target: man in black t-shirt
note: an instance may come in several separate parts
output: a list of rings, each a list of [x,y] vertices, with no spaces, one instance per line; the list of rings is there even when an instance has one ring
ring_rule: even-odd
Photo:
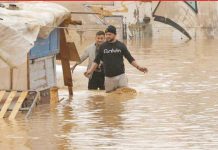
[[[130,64],[137,68],[138,70],[143,72],[145,73],[147,72],[147,68],[139,66],[131,55],[126,46],[121,42],[116,39],[116,29],[113,25],[108,26],[108,27],[105,32],[106,38],[106,42],[103,43],[99,48],[99,52],[94,61],[91,68],[85,72],[85,76],[89,76],[97,67],[101,60],[102,62],[103,60],[103,64],[105,76],[105,88],[106,92],[114,91],[115,90],[120,87],[126,87],[128,84],[127,79],[125,73],[125,69],[123,56],[128,60]]]

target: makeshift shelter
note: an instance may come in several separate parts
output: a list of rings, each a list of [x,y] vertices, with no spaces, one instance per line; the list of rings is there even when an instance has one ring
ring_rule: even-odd
[[[18,2],[13,4],[9,3],[1,3],[0,8],[0,90],[17,91],[40,91],[42,96],[49,96],[49,88],[56,86],[56,56],[58,53],[58,58],[61,60],[63,69],[65,85],[69,87],[70,94],[72,94],[72,81],[70,69],[70,60],[75,60],[79,58],[74,43],[67,43],[64,29],[70,24],[76,24],[79,22],[73,22],[69,11],[65,8],[57,4],[48,2]]]

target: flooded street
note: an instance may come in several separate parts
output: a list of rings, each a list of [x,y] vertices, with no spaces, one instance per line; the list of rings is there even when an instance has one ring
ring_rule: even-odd
[[[187,42],[181,41],[159,40],[147,40],[143,41],[129,41],[128,46],[138,63],[147,67],[150,71],[145,75],[138,71],[126,61],[126,70],[129,81],[129,86],[137,91],[137,94],[105,94],[104,91],[87,91],[87,79],[82,75],[86,67],[80,66],[75,70],[74,79],[74,95],[72,99],[68,100],[62,100],[58,105],[41,105],[36,108],[30,119],[25,120],[21,117],[14,121],[10,121],[7,119],[0,120],[0,149],[9,150],[88,150],[116,149],[123,150],[130,149],[143,150],[216,150],[218,146],[218,83],[218,40],[192,40]],[[69,92],[66,90],[59,90],[60,97],[66,96]]]

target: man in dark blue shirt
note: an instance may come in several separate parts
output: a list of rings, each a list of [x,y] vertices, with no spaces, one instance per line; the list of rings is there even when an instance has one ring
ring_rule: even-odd
[[[100,62],[101,61],[103,61],[103,64],[105,76],[105,88],[106,92],[109,92],[121,87],[125,87],[128,85],[127,78],[125,74],[125,69],[123,56],[128,60],[130,64],[137,68],[138,70],[143,72],[145,73],[147,72],[147,68],[139,66],[131,55],[126,46],[121,42],[116,39],[116,29],[113,25],[108,26],[108,27],[105,32],[106,38],[106,42],[103,43],[99,48],[99,52],[94,61],[91,68],[85,72],[85,75],[88,76],[95,70]]]

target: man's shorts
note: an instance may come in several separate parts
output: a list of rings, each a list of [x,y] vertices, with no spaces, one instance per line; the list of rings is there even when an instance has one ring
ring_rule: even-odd
[[[110,92],[116,90],[118,88],[123,87],[127,87],[128,85],[128,80],[125,74],[122,74],[117,76],[111,77],[105,77],[105,88],[106,92]]]

